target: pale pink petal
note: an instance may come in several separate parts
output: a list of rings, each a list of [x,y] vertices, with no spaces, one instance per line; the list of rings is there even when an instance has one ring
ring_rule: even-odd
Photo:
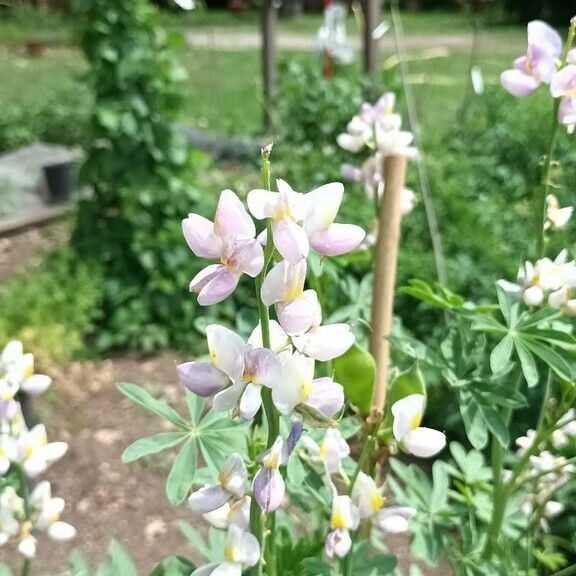
[[[220,273],[220,272],[226,268],[221,264],[211,264],[202,270],[194,277],[190,283],[189,287],[189,291],[198,293],[206,285]]]
[[[306,198],[309,207],[305,218],[304,227],[308,234],[311,234],[318,230],[322,230],[326,229],[333,223],[335,219],[341,204],[344,191],[344,187],[341,183],[333,182],[319,187],[307,194]]]
[[[339,384],[334,382],[331,378],[326,377],[313,380],[313,391],[304,403],[317,410],[326,417],[331,417],[338,413],[342,408],[344,401],[344,394],[343,387]]]
[[[536,79],[549,84],[556,72],[557,61],[557,57],[552,55],[538,46],[533,45],[528,47],[527,57],[530,64],[530,69],[526,71],[532,74]]]
[[[291,336],[297,336],[303,334],[309,330],[315,325],[317,318],[317,307],[309,300],[305,298],[299,298],[286,304],[278,304],[277,309],[278,321],[286,333]]]
[[[508,92],[517,97],[524,97],[530,95],[537,89],[540,84],[540,82],[533,77],[526,74],[518,70],[514,70],[507,70],[502,73],[500,78],[503,86]]]
[[[513,68],[520,71],[521,71],[526,74],[527,72],[528,67],[527,65],[528,59],[526,55],[522,55],[524,56],[518,57],[515,61],[514,59]]]
[[[212,362],[215,366],[230,377],[232,381],[236,381],[240,379],[244,371],[244,354],[246,350],[246,344],[240,336],[230,329],[218,324],[212,324],[207,326],[206,331],[208,346]]]
[[[354,250],[359,246],[364,239],[366,234],[364,230],[358,226],[350,224],[332,224],[327,230],[320,230],[311,235],[310,239],[310,243],[313,249],[325,256],[335,256],[345,254]]]
[[[566,66],[557,72],[552,79],[550,86],[550,91],[553,97],[556,98],[566,95],[567,92],[576,90],[576,65],[570,65]]]
[[[216,486],[207,486],[193,492],[188,499],[188,506],[195,512],[202,514],[213,511],[221,507],[231,499],[232,495],[219,485]]]
[[[243,204],[237,196],[232,190],[225,190],[221,193],[217,208],[214,225],[214,229],[215,233],[224,238],[237,237],[250,238],[254,238],[256,231],[254,223],[252,219],[247,212]]]
[[[211,364],[199,362],[187,362],[177,366],[177,373],[182,384],[192,392],[202,397],[208,397],[215,394],[229,385],[230,381],[229,377],[223,372]]]
[[[309,244],[307,235],[303,228],[291,220],[287,219],[275,220],[272,227],[273,240],[276,248],[283,258],[294,264],[299,262],[308,256],[309,250]]]
[[[576,97],[571,99],[563,99],[560,105],[558,112],[558,118],[559,122],[565,125],[570,126],[576,125]]]
[[[247,199],[248,207],[251,213],[256,219],[260,220],[273,217],[276,212],[276,209],[278,201],[278,195],[277,193],[262,189],[254,189],[249,192]]]
[[[340,168],[341,176],[346,180],[357,182],[361,182],[363,179],[363,174],[361,169],[353,165],[349,164],[342,164]]]
[[[229,260],[229,264],[233,266],[236,271],[245,273],[252,277],[256,277],[261,271],[264,265],[264,255],[262,246],[255,240],[250,240],[241,242],[236,244]]]
[[[264,304],[268,306],[279,302],[292,300],[302,293],[304,285],[307,267],[306,261],[302,260],[294,265],[285,260],[274,266],[268,273],[264,280],[261,291],[261,298]]]
[[[554,57],[561,56],[563,42],[561,36],[554,29],[544,22],[539,20],[534,20],[529,22],[527,27],[528,41],[528,45],[537,45]]]
[[[337,557],[342,558],[346,556],[352,547],[352,542],[348,531],[343,529],[336,529],[328,534],[325,543],[325,550],[326,556],[330,559]]]
[[[240,273],[233,273],[222,267],[201,289],[198,296],[198,303],[203,306],[213,305],[223,301],[234,292],[240,277]]]
[[[355,337],[348,324],[336,324],[323,326],[319,326],[307,333],[300,336],[293,337],[293,343],[297,350],[310,357],[320,361],[328,361],[343,355],[354,343]]]
[[[187,218],[182,221],[182,228],[184,236],[189,247],[197,257],[209,258],[213,259],[218,258],[223,254],[223,242],[214,232],[214,224],[200,215],[191,213]]]
[[[260,409],[262,403],[261,394],[261,387],[253,384],[248,384],[245,389],[241,397],[239,405],[240,416],[245,420],[251,420]]]
[[[248,350],[245,356],[245,373],[250,374],[252,378],[252,382],[269,387],[273,386],[279,378],[281,373],[281,364],[277,355],[272,350],[261,348]]]

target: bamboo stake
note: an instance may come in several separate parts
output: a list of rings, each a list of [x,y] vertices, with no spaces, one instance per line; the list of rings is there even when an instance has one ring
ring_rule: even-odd
[[[375,264],[373,288],[371,351],[376,363],[376,379],[372,403],[372,416],[376,417],[382,413],[386,402],[390,349],[389,337],[391,333],[394,303],[396,274],[401,223],[401,198],[405,182],[407,158],[403,156],[389,156],[384,159],[384,194],[380,204],[377,240],[375,254]]]

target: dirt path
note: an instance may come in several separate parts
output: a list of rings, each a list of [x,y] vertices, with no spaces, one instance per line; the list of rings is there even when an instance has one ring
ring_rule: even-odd
[[[236,28],[214,27],[188,31],[185,35],[188,46],[216,50],[246,50],[259,48],[261,44],[261,38],[259,32],[255,30],[240,30]],[[467,52],[472,48],[473,36],[469,33],[459,33],[455,34],[411,34],[406,37],[406,49],[411,50],[422,50],[439,48],[457,50]],[[279,32],[277,36],[277,45],[280,50],[311,51],[317,49],[317,42],[315,32],[310,34]],[[511,48],[511,41],[505,37],[486,35],[485,44],[489,45],[491,53],[509,53]],[[395,51],[394,37],[388,32],[380,41],[380,47],[383,52]],[[351,35],[350,42],[357,50],[361,44],[360,38]]]

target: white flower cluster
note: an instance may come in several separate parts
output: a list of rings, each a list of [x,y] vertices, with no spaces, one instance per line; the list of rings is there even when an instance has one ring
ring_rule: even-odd
[[[523,300],[527,306],[540,306],[546,303],[551,307],[560,309],[569,315],[576,315],[576,296],[572,293],[576,285],[576,263],[572,260],[567,262],[568,254],[564,249],[554,260],[546,257],[539,260],[534,264],[528,261],[519,269],[516,283],[512,283],[505,280],[499,280],[498,284],[508,293]]]
[[[35,486],[30,495],[18,493],[9,480],[18,477],[18,482],[28,482],[41,474],[54,462],[60,459],[67,452],[67,444],[63,442],[48,442],[44,425],[40,424],[28,429],[17,397],[17,393],[40,394],[50,386],[52,380],[47,376],[34,373],[34,359],[32,354],[24,354],[22,342],[10,341],[0,356],[0,477],[9,481],[0,490],[0,547],[15,538],[18,542],[18,550],[25,558],[33,558],[36,553],[36,541],[34,531],[46,532],[50,538],[59,541],[75,537],[75,528],[59,519],[64,507],[64,500],[52,497],[50,483],[44,480]]]
[[[359,166],[344,163],[341,167],[342,178],[363,184],[367,198],[373,201],[382,198],[384,191],[384,159],[388,156],[405,156],[413,159],[419,155],[417,149],[412,146],[413,138],[412,133],[401,129],[402,125],[402,116],[394,111],[396,100],[394,93],[387,92],[374,105],[364,102],[358,114],[351,119],[347,126],[347,132],[340,134],[337,138],[338,145],[346,151],[356,153],[366,148],[373,153]],[[407,188],[403,188],[401,200],[401,213],[403,217],[412,211],[417,201],[415,193]],[[367,235],[361,247],[365,249],[376,243],[377,228]]]
[[[537,446],[539,452],[530,456],[530,467],[520,479],[521,485],[530,487],[528,495],[522,506],[523,513],[530,518],[537,514],[541,527],[548,531],[548,521],[564,512],[563,504],[553,499],[555,495],[571,478],[576,471],[576,467],[568,462],[564,456],[555,454],[550,450],[557,450],[566,447],[572,439],[576,439],[576,411],[571,410],[559,421],[559,426],[553,433],[550,439],[550,446],[542,445]],[[525,455],[529,450],[533,450],[536,439],[536,431],[528,430],[526,435],[517,439],[517,454],[520,458]]]

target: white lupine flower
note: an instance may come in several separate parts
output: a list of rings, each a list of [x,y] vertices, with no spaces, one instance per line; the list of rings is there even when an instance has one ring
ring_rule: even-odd
[[[12,486],[8,486],[0,492],[0,547],[7,543],[10,539],[18,534],[20,530],[20,523],[18,518],[23,516],[24,510],[24,500],[18,496],[15,490]]]
[[[246,467],[241,457],[237,454],[232,454],[226,462],[219,475],[219,485],[213,486],[205,486],[193,492],[188,499],[188,505],[192,510],[203,514],[214,511],[219,509],[235,497],[240,499],[245,495],[247,487],[247,472]]]
[[[517,454],[521,455],[525,454],[527,450],[531,449],[535,440],[536,434],[535,430],[529,429],[526,433],[526,435],[521,437],[517,438],[515,442],[518,447]]]
[[[225,560],[221,562],[208,564],[197,568],[190,576],[209,576],[213,574],[216,576],[241,576],[243,569],[257,564],[260,556],[260,547],[258,541],[254,535],[248,532],[243,531],[236,526],[231,526],[228,531],[227,542],[224,551]]]
[[[341,558],[347,555],[351,548],[352,544],[349,530],[357,530],[360,519],[360,513],[350,497],[346,495],[335,495],[332,504],[332,510],[330,522],[332,531],[327,536],[325,544],[325,552],[328,558],[340,557]]]
[[[50,465],[60,459],[66,454],[68,447],[67,443],[63,442],[48,442],[45,428],[43,424],[38,424],[30,430],[23,430],[17,439],[18,453],[17,461],[21,463],[27,476],[33,478],[44,472]]]
[[[555,230],[562,229],[566,226],[572,215],[573,211],[573,207],[571,206],[561,208],[555,195],[549,194],[546,199],[547,204],[546,219],[545,227]]]
[[[9,469],[12,462],[16,461],[18,456],[18,448],[15,440],[10,434],[0,434],[0,477],[2,477]]]
[[[29,353],[24,353],[23,345],[20,341],[14,340],[7,343],[0,356],[0,400],[9,400],[13,399],[18,391],[22,390],[27,393],[33,395],[38,395],[42,393],[50,386],[52,382],[51,378],[45,375],[38,374],[34,374],[34,356]]]
[[[23,535],[22,535],[18,545],[18,552],[23,556],[28,559],[32,559],[36,556],[37,546],[37,540],[33,535],[28,532],[29,528],[26,524],[23,530]]]
[[[59,541],[66,541],[75,537],[76,531],[74,527],[67,523],[60,520],[60,516],[64,510],[65,506],[65,501],[61,498],[52,498],[50,482],[44,481],[36,486],[30,497],[30,501],[32,508],[36,511],[34,526],[36,529],[46,533],[52,540]]]
[[[231,526],[234,525],[245,531],[249,530],[250,506],[251,498],[245,495],[242,499],[232,504],[226,503],[221,507],[215,510],[203,514],[203,518],[210,524],[215,527],[221,529],[227,529]]]
[[[402,399],[393,404],[391,410],[394,418],[393,425],[393,433],[395,438],[404,449],[416,456],[425,458],[434,456],[442,450],[446,444],[446,438],[443,433],[429,428],[420,427],[424,412],[425,400],[424,395],[418,394],[413,394]]]
[[[303,437],[303,445],[312,458],[312,460],[323,464],[328,475],[340,473],[341,461],[350,454],[350,448],[338,429],[334,428],[329,428],[326,432],[322,441],[319,445],[309,437]]]

